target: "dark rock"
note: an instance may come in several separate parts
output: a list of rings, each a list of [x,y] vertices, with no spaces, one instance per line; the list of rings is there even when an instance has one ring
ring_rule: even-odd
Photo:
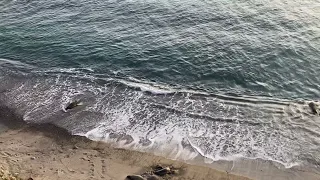
[[[170,168],[168,167],[158,170],[155,170],[154,173],[155,174],[159,176],[163,176],[169,173],[170,172]]]
[[[65,110],[69,110],[74,108],[80,105],[82,103],[78,100],[75,101],[70,103],[65,109]]]
[[[158,170],[163,169],[163,166],[159,165],[156,165],[154,168],[154,170]]]
[[[313,114],[318,114],[319,116],[318,108],[317,110],[317,105],[313,102],[311,102],[308,104]]]
[[[139,175],[129,175],[128,174],[127,179],[132,180],[146,180],[146,179]]]

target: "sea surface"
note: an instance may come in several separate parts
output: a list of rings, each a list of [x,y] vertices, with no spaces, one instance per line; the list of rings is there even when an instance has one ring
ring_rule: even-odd
[[[52,123],[68,130],[73,134],[85,136],[91,139],[111,142],[120,147],[161,154],[173,158],[188,160],[200,155],[212,161],[225,160],[235,160],[240,158],[268,160],[279,163],[286,167],[303,165],[320,166],[320,116],[312,115],[307,102],[320,100],[320,0],[263,0],[72,0],[0,0],[0,108],[9,108],[27,123]],[[65,108],[71,101],[80,100],[82,105],[65,112]],[[2,118],[6,117],[6,113],[0,110]]]

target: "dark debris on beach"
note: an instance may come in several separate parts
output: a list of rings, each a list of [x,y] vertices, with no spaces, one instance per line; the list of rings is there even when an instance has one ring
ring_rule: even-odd
[[[127,180],[168,180],[172,178],[173,176],[177,176],[180,175],[183,170],[181,169],[183,168],[177,168],[172,166],[168,166],[156,165],[155,166],[151,166],[149,170],[145,172],[140,175],[128,175],[126,179]]]

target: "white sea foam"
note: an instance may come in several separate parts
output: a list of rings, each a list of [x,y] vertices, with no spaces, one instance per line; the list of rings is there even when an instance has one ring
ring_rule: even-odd
[[[318,126],[314,125],[317,121],[305,121],[307,128],[301,128],[301,120],[294,117],[301,111],[305,111],[304,104],[292,102],[289,107],[286,100],[280,101],[272,98],[254,97],[233,97],[229,95],[210,95],[202,92],[188,91],[163,86],[152,83],[119,80],[110,78],[105,81],[112,81],[124,84],[130,87],[118,86],[111,83],[102,86],[78,81],[73,81],[61,75],[51,81],[31,81],[15,87],[13,91],[9,91],[6,95],[11,98],[10,102],[19,104],[18,109],[25,112],[24,119],[29,122],[36,120],[40,122],[47,119],[77,134],[82,135],[94,140],[101,140],[112,143],[119,147],[150,152],[175,159],[191,160],[198,156],[206,157],[206,162],[223,160],[234,161],[240,158],[269,160],[283,164],[287,168],[300,164],[299,158],[304,151],[314,150],[318,147],[311,143],[319,141],[312,132],[316,132]],[[84,106],[69,113],[58,114],[69,102],[79,98],[83,100]],[[140,88],[154,93],[149,94],[135,89],[130,86]],[[240,102],[244,102],[251,106],[242,106]],[[291,128],[300,128],[298,132]],[[308,133],[308,137],[303,136]]]
[[[34,68],[36,67],[25,63],[21,63],[23,62],[13,60],[5,59],[0,58],[0,65],[4,64],[8,64],[15,65],[13,66],[20,68],[18,67],[22,68],[20,67],[25,68]]]

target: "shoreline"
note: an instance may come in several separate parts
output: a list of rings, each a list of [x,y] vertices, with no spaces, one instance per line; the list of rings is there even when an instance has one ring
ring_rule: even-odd
[[[7,129],[2,128],[0,132],[0,168],[10,172],[11,174],[15,174],[20,178],[24,179],[33,178],[34,180],[47,179],[97,179],[124,180],[127,175],[136,174],[140,174],[149,170],[153,166],[158,164],[165,165],[171,165],[183,169],[182,173],[167,179],[188,179],[193,180],[202,179],[235,180],[249,180],[249,178],[213,169],[209,167],[188,164],[180,161],[176,161],[147,153],[111,147],[108,143],[92,141],[85,137],[79,136],[71,135],[65,130],[50,124],[36,125],[27,125],[18,123],[14,125],[11,123]]]
[[[108,177],[111,179],[125,179],[126,176],[132,174],[140,174],[156,164],[173,165],[177,167],[184,167],[187,173],[183,174],[182,177],[174,177],[171,179],[220,179],[247,180],[251,179],[264,180],[274,179],[281,180],[298,180],[302,179],[315,180],[320,180],[320,169],[316,167],[302,167],[298,166],[290,168],[286,168],[281,164],[270,161],[258,159],[253,160],[245,159],[234,161],[220,161],[205,163],[205,158],[199,156],[190,161],[174,160],[150,153],[115,147],[110,143],[98,141],[93,141],[84,136],[72,135],[66,130],[51,124],[27,124],[18,117],[11,117],[6,120],[0,119],[0,167],[7,169],[11,172],[20,174],[25,179],[29,176],[36,175],[35,179],[48,179],[48,175],[52,179],[62,179],[59,169],[63,171],[64,179],[66,174],[69,179],[104,179]],[[116,167],[109,175],[101,176],[102,170],[95,170],[95,164],[101,165],[102,160],[110,163]],[[62,169],[75,166],[71,162],[83,163],[86,162],[78,167],[84,169],[78,171],[73,169],[66,171]],[[100,172],[95,174],[96,175],[84,172]],[[118,169],[125,169],[120,173]],[[32,166],[35,162],[38,166]],[[81,175],[75,177],[74,174]],[[94,159],[92,162],[90,158]],[[27,164],[27,166],[20,165]]]

